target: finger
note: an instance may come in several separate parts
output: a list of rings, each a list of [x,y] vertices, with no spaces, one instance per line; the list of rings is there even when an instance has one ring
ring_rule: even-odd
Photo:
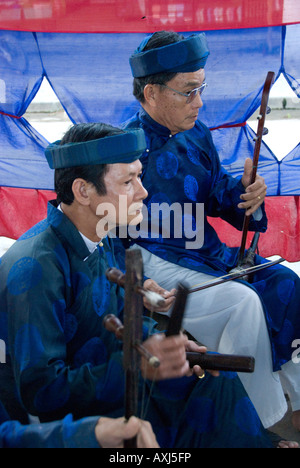
[[[183,377],[183,376],[187,375],[190,370],[189,364],[186,359],[181,365],[177,359],[172,362],[171,360],[165,361],[162,359],[160,359],[160,366],[155,369],[149,366],[141,366],[141,372],[143,377],[153,381],[157,381],[170,379]]]
[[[246,210],[245,214],[246,216],[250,216],[259,208],[262,203],[261,201],[259,204],[252,205],[249,209]]]
[[[258,184],[254,184],[248,187],[244,193],[240,195],[240,198],[243,200],[249,200],[254,199],[259,196],[261,197],[265,197],[267,192],[267,188],[266,184],[262,183],[256,183]]]
[[[200,378],[204,378],[205,374],[205,372],[199,365],[195,365],[194,367],[193,365],[193,372],[196,376]]]
[[[265,189],[266,191],[267,186],[266,186],[264,178],[258,174],[257,174],[254,182],[246,187],[245,191],[248,192],[255,191],[261,189]]]
[[[259,196],[254,199],[252,199],[250,200],[239,204],[238,206],[240,209],[251,210],[252,210],[252,212],[256,211],[257,208],[264,202],[264,198]],[[247,212],[246,214],[248,214]]]
[[[124,418],[116,418],[116,419],[105,417],[100,417],[95,429],[95,434],[98,441],[101,447],[106,448],[122,448],[124,439],[130,438],[134,437],[139,429],[139,426],[136,421],[134,421],[128,425]]]
[[[196,343],[196,342],[192,340],[188,340],[188,342],[186,346],[186,350],[192,352],[206,353],[207,352],[207,348],[205,346],[201,346]]]
[[[141,427],[140,431],[138,435],[137,444],[138,448],[159,448],[154,432],[153,432],[151,424],[147,421],[141,421]]]
[[[165,300],[164,305],[162,306],[160,305],[154,308],[156,309],[153,310],[157,311],[162,312],[167,312],[173,304],[175,300],[175,297],[171,297],[171,298]]]
[[[172,366],[167,366],[166,368],[162,368],[160,371],[160,380],[163,380],[176,378],[180,378],[189,374],[190,370],[189,364],[186,360],[183,365],[179,366],[179,364],[177,361],[176,365]]]
[[[264,202],[264,198],[259,196],[255,200],[251,200],[247,202],[240,204],[239,203],[239,208],[247,210],[245,212],[246,217],[247,216],[249,216],[255,212],[262,204]]]
[[[266,192],[265,190],[259,191],[241,195],[241,197],[240,198],[244,200],[243,202],[238,204],[238,208],[247,210],[245,214],[248,215],[253,214],[264,201],[265,200]]]
[[[147,279],[144,283],[143,287],[144,287],[145,290],[147,290],[155,292],[158,294],[159,294],[165,298],[167,298],[176,294],[176,289],[171,289],[173,290],[169,291],[157,284],[154,280],[150,279]]]
[[[219,371],[215,370],[208,370],[204,371],[200,366],[196,365],[194,366],[193,367],[193,373],[199,377],[200,378],[204,378],[205,374],[206,371],[214,377],[219,377],[220,373]]]
[[[260,204],[256,204],[251,206],[249,207],[251,208],[246,209],[245,214],[246,216],[250,216],[259,208]]]
[[[252,158],[246,158],[244,166],[244,172],[242,178],[242,183],[246,188],[250,184],[252,172],[253,167],[253,163],[251,159]]]
[[[169,298],[174,297],[176,296],[176,292],[177,292],[176,288],[171,289],[170,291],[166,290],[164,291],[163,295],[165,298]]]
[[[123,439],[130,439],[136,436],[141,428],[141,420],[134,416],[132,416],[127,422],[124,418],[123,422],[123,426],[121,426],[120,431],[122,437],[123,435]]]

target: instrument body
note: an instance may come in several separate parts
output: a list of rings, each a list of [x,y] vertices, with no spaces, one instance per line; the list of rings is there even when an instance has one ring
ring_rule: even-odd
[[[143,302],[142,295],[138,293],[138,288],[142,287],[143,275],[143,266],[142,257],[140,251],[132,249],[127,251],[125,261],[126,272],[124,290],[125,288],[124,311],[124,323],[123,346],[123,354],[124,352],[123,362],[125,374],[125,419],[127,420],[132,416],[137,415],[138,405],[138,384],[141,356],[134,345],[142,342],[142,330]],[[124,441],[124,448],[137,448],[136,438]]]
[[[206,370],[232,371],[250,373],[254,371],[255,361],[252,356],[233,355],[223,354],[187,352],[186,357],[189,362],[191,368],[195,365],[199,365],[202,369]],[[139,355],[144,357],[152,367],[157,367],[161,364],[155,356],[150,355],[142,345],[139,334],[129,332],[129,335],[126,331],[126,323],[131,327],[132,323],[128,321],[123,325],[118,318],[111,314],[103,318],[104,326],[110,331],[114,333],[118,340],[123,340],[126,335],[127,342]],[[191,291],[185,284],[179,283],[178,285],[176,298],[168,324],[166,332],[166,336],[171,336],[181,333],[182,322],[188,297]],[[125,367],[126,371],[126,375],[129,380],[127,391],[131,392],[130,381],[134,373],[128,372],[127,358],[131,357],[126,355]],[[132,402],[129,401],[127,417],[134,411]],[[112,280],[124,274],[120,271],[115,271]],[[142,296],[140,288],[134,287],[135,292]]]

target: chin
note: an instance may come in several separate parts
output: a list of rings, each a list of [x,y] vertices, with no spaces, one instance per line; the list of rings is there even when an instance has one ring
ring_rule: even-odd
[[[191,120],[188,124],[187,122],[186,124],[182,130],[180,131],[186,131],[191,129],[195,126],[196,120],[191,121],[193,120]]]

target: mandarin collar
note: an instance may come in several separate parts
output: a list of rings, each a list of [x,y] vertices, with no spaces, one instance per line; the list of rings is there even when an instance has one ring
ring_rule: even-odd
[[[144,108],[141,108],[140,113],[140,118],[141,122],[146,124],[147,126],[151,128],[151,130],[158,134],[160,136],[162,136],[169,137],[171,133],[169,129],[155,121],[145,110]]]
[[[71,246],[75,250],[79,257],[83,260],[90,255],[90,253],[84,241],[77,228],[63,212],[57,208],[57,201],[55,200],[48,201],[47,214],[48,221],[52,228],[59,236],[59,238]]]

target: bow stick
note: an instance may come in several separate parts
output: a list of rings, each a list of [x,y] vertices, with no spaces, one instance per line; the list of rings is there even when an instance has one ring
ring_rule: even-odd
[[[256,265],[246,268],[241,268],[233,270],[229,273],[221,277],[217,277],[214,279],[208,282],[196,284],[189,288],[189,293],[196,292],[205,289],[230,281],[241,278],[243,278],[249,274],[253,274],[257,272],[283,262],[285,259],[281,257],[279,259],[258,265]],[[115,268],[111,268],[106,271],[106,275],[109,281],[113,282],[117,284],[122,287],[126,286],[125,285],[125,276],[123,272]],[[144,295],[145,290],[141,286],[137,287],[135,285],[134,289],[137,295],[138,294]],[[154,301],[151,305],[163,305],[164,298],[157,294],[159,301]]]
[[[264,128],[265,118],[266,113],[270,113],[270,109],[267,107],[270,90],[275,78],[275,72],[268,72],[264,85],[262,95],[261,104],[258,117],[258,124],[257,133],[255,139],[255,144],[253,160],[253,167],[251,175],[251,180],[250,185],[254,183],[256,178],[257,169],[262,139],[263,135],[267,134],[268,130]],[[251,217],[245,215],[243,223],[241,246],[240,247],[238,262],[238,266],[242,263],[244,256],[250,218]]]
[[[243,278],[249,274],[253,274],[257,272],[275,265],[281,263],[286,260],[281,257],[279,259],[258,265],[255,265],[248,268],[237,268],[233,270],[228,274],[220,278],[215,281],[214,280],[197,285],[195,285],[189,289],[190,294],[191,293],[195,292],[215,286],[236,279]]]

